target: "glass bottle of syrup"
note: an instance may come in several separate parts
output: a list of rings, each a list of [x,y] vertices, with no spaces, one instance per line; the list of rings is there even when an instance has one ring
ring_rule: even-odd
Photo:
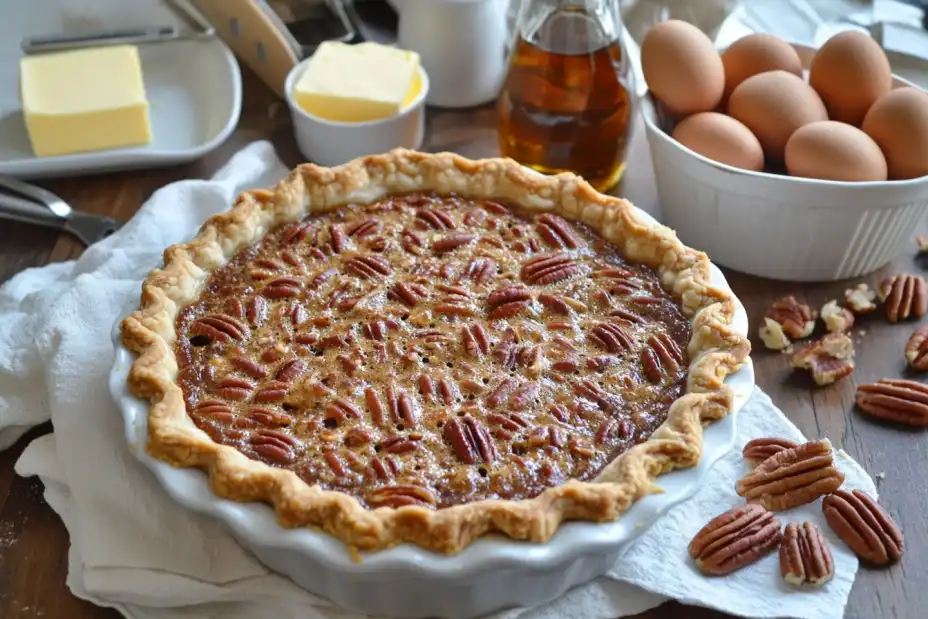
[[[599,191],[608,191],[618,183],[624,171],[634,109],[633,74],[620,38],[622,26],[618,0],[522,0],[508,72],[498,101],[500,146],[502,154],[542,173],[573,172],[582,176]]]

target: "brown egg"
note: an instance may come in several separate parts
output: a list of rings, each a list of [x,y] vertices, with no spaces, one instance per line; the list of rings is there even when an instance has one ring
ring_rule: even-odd
[[[821,121],[805,125],[795,132],[787,143],[785,151],[785,164],[790,175],[809,178],[851,182],[882,181],[887,180],[887,163],[877,143],[861,130],[848,124],[832,121]]]
[[[775,36],[763,33],[757,33],[740,38],[721,54],[725,73],[725,86],[723,101],[727,101],[732,91],[746,79],[757,74],[775,70],[782,70],[800,77],[803,75],[801,61],[797,52],[792,46]]]
[[[768,162],[782,162],[786,143],[796,130],[809,123],[828,119],[825,107],[818,95],[801,78],[781,70],[750,76],[734,90],[728,104],[728,113],[747,126],[760,142]]]
[[[764,164],[763,152],[760,143],[747,127],[735,119],[720,113],[705,112],[689,116],[678,124],[674,130],[673,137],[683,145],[708,158],[734,167],[757,171],[763,170]]]
[[[721,59],[712,42],[704,33],[691,24],[677,20],[669,20],[657,24],[648,31],[641,48],[642,69],[650,91],[673,116],[683,116],[715,109],[721,100],[724,84],[724,71]]]
[[[867,112],[876,100],[890,91],[892,87],[892,77],[890,64],[883,50],[869,35],[855,31],[845,31],[830,38],[814,57],[810,67],[809,83],[818,92],[826,106],[830,119],[859,126]]]
[[[871,108],[864,119],[862,128],[881,148],[887,161],[890,179],[908,179],[928,175],[928,94],[914,88],[907,87],[893,90],[878,100]]]

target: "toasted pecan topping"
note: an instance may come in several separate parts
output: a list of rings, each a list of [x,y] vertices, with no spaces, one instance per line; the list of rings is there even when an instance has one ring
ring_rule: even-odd
[[[291,469],[308,483],[349,493],[370,508],[438,508],[488,498],[527,498],[567,478],[593,479],[616,454],[647,438],[666,417],[669,406],[684,391],[690,326],[651,270],[628,263],[582,225],[551,214],[525,216],[498,202],[412,194],[369,205],[353,205],[281,227],[213,273],[198,301],[182,311],[177,326],[181,384],[192,420],[214,440],[271,465]]]

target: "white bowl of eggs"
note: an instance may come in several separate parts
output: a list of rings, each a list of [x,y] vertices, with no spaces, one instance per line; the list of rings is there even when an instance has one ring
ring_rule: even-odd
[[[684,243],[707,252],[716,263],[750,274],[788,281],[830,281],[860,276],[884,266],[911,242],[912,232],[928,209],[928,93],[893,75],[883,50],[865,34],[849,31],[834,36],[818,51],[764,34],[749,35],[720,53],[702,32],[685,22],[668,21],[651,28],[642,46],[642,67],[650,89],[641,105],[653,160],[659,197],[666,224],[675,229]]]

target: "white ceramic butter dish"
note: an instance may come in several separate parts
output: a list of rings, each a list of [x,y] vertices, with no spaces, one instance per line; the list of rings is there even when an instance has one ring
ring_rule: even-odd
[[[239,119],[242,97],[241,78],[237,62],[227,47],[219,39],[180,40],[139,46],[144,85],[149,102],[153,138],[150,145],[60,156],[36,157],[31,148],[22,113],[19,89],[19,61],[22,56],[20,43],[24,36],[54,32],[61,28],[63,17],[45,2],[17,2],[17,10],[4,15],[0,23],[0,174],[23,178],[78,175],[117,170],[178,164],[191,161],[214,149],[232,133]]]

